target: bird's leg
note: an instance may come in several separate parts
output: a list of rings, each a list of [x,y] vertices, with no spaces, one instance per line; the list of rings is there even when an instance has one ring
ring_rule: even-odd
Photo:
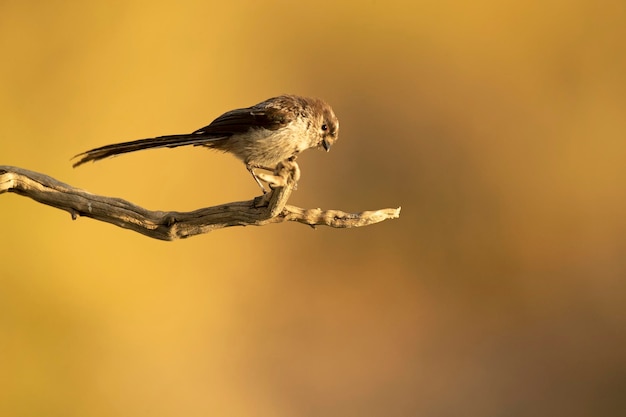
[[[246,164],[246,167],[253,177],[256,182],[259,186],[264,194],[268,192],[263,185],[258,177],[254,171],[254,168],[257,168],[266,169],[266,168],[253,165],[249,164]]]
[[[267,182],[271,189],[281,184],[280,180],[277,176],[276,168],[253,164],[246,164],[246,167],[262,190],[264,194],[269,193],[262,184],[260,180]],[[264,173],[260,174],[256,174],[253,169],[260,169],[268,171],[272,171],[273,175],[266,174]]]

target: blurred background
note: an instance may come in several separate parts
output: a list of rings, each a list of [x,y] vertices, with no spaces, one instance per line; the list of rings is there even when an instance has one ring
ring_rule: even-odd
[[[303,207],[358,211],[402,206],[401,218],[361,229],[343,230],[292,224],[227,229],[181,241],[163,242],[84,217],[72,222],[69,214],[10,193],[0,196],[0,415],[5,416],[618,416],[626,415],[626,190],[626,28],[626,4],[622,1],[365,1],[270,2],[4,1],[0,5],[0,163],[41,172],[93,193],[123,198],[150,209],[183,211],[255,197],[260,191],[243,166],[231,156],[196,148],[155,150],[129,154],[72,170],[70,158],[81,151],[119,141],[194,131],[229,109],[247,106],[283,92],[322,97],[332,104],[341,122],[340,139],[330,153],[310,151],[298,158],[303,176],[289,203]]]

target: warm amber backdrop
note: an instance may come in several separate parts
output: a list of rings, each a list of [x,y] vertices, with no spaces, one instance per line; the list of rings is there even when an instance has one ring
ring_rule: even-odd
[[[330,153],[308,152],[299,159],[304,176],[291,203],[304,206],[358,210],[402,205],[401,219],[358,230],[311,229],[296,224],[226,230],[174,243],[160,242],[86,218],[73,222],[68,214],[14,195],[0,195],[0,415],[5,416],[517,416],[618,416],[625,412],[626,354],[626,75],[626,3],[622,1],[326,1],[306,2],[4,1],[0,5],[0,163],[36,170],[95,193],[122,197],[149,208],[185,210],[251,197],[259,191],[243,167],[231,157],[196,149],[157,150],[120,157],[73,170],[68,159],[80,151],[112,142],[194,130],[226,110],[285,92],[321,96],[333,104],[341,121],[341,138]]]

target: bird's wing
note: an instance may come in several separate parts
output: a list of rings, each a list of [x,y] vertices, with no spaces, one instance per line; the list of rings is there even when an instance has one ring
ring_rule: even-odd
[[[209,125],[195,131],[194,134],[206,135],[229,136],[235,134],[247,132],[251,128],[264,128],[270,130],[276,130],[290,123],[295,116],[293,111],[293,107],[282,105],[277,105],[276,100],[272,101],[268,100],[251,107],[232,110],[223,114],[217,118]]]

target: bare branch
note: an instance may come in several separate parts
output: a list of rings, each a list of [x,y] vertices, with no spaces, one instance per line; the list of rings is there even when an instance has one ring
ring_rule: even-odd
[[[286,203],[299,177],[299,168],[295,162],[286,162],[279,165],[274,175],[264,175],[263,179],[268,181],[273,188],[272,192],[248,201],[235,202],[204,208],[189,212],[163,211],[150,211],[122,199],[96,195],[76,188],[43,174],[12,166],[0,166],[0,193],[10,192],[29,197],[34,200],[69,212],[73,219],[83,216],[106,222],[135,231],[150,237],[163,240],[175,240],[209,232],[223,227],[254,225],[259,226],[287,221],[294,221],[313,226],[322,225],[338,228],[360,227],[399,217],[400,209],[384,209],[353,214],[335,210],[305,209],[288,205]]]

